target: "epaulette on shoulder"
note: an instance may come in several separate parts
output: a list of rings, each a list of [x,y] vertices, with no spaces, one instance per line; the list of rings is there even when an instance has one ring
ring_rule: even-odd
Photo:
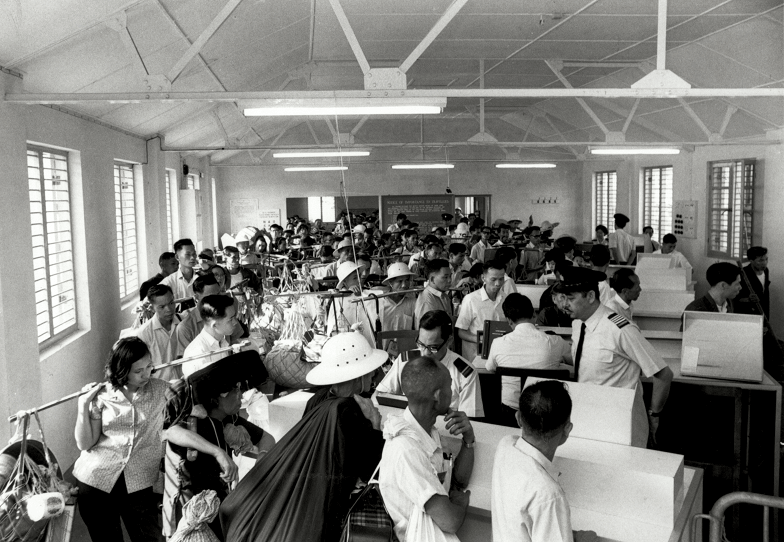
[[[630,324],[630,322],[623,316],[616,313],[611,313],[607,318],[616,325],[620,329]]]

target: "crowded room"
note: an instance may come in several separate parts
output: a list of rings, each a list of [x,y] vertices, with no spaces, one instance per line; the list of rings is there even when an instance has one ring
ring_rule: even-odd
[[[782,540],[782,387],[784,383],[784,253],[770,239],[784,228],[784,1],[778,0],[147,0],[21,0],[0,2],[0,219],[7,251],[0,263],[0,542],[704,542]]]

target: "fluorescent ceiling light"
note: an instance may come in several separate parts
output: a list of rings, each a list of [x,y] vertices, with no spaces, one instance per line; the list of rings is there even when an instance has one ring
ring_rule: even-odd
[[[550,163],[544,163],[522,162],[510,162],[508,163],[499,163],[495,164],[495,168],[531,168],[535,169],[556,168],[556,164]]]
[[[385,98],[332,99],[313,98],[278,100],[256,100],[242,104],[245,116],[323,116],[346,115],[362,116],[369,115],[407,115],[440,114],[446,105],[446,98],[422,98],[393,97]]]
[[[454,164],[446,163],[410,163],[406,164],[398,164],[392,165],[392,169],[450,169],[454,168]]]
[[[321,171],[344,171],[348,169],[348,166],[308,166],[304,167],[288,167],[283,170],[289,172],[298,172]]]
[[[370,156],[370,150],[353,150],[331,151],[323,151],[315,150],[313,151],[301,151],[281,152],[273,153],[273,158],[308,158],[331,157],[351,157]]]
[[[675,155],[680,153],[680,149],[676,148],[654,147],[628,148],[622,147],[601,147],[589,149],[591,154],[600,155],[633,155],[637,154],[642,155]]]

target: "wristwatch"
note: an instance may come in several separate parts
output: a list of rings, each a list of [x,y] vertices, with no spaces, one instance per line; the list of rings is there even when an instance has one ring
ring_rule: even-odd
[[[648,410],[648,416],[651,417],[657,418],[660,417],[661,412],[653,412],[653,410]]]
[[[476,443],[476,441],[469,443],[463,439],[462,442],[463,447],[470,449],[474,448]]]

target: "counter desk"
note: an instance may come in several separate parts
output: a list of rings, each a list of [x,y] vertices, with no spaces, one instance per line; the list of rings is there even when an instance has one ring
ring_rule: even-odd
[[[571,438],[558,450],[554,462],[561,472],[560,481],[569,499],[574,530],[595,530],[603,541],[655,542],[684,542],[689,540],[689,517],[702,512],[703,470],[683,466],[683,456],[585,439]],[[476,436],[475,463],[470,483],[471,499],[468,516],[458,535],[463,542],[486,542],[491,539],[490,496],[493,461],[498,441],[507,434],[518,435],[520,430],[472,421]],[[278,440],[300,420],[306,404],[312,393],[298,391],[270,403],[270,430]],[[458,451],[461,442],[447,433],[441,417],[436,424],[443,437],[444,446],[454,452]],[[383,418],[401,409],[381,405],[379,409]]]

